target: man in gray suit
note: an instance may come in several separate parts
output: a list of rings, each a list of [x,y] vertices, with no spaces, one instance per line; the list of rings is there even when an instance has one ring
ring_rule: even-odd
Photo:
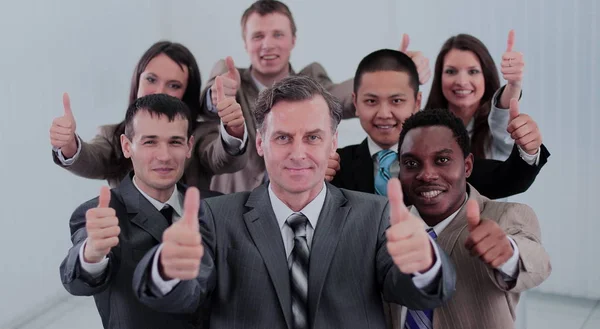
[[[337,150],[337,128],[341,115],[340,104],[317,82],[308,77],[294,76],[284,79],[262,93],[257,103],[255,114],[257,125],[256,149],[264,158],[270,182],[249,192],[242,192],[204,201],[199,230],[190,229],[194,224],[180,222],[165,231],[162,244],[149,251],[136,268],[133,284],[136,296],[145,304],[157,310],[176,313],[190,313],[200,308],[210,317],[209,324],[210,329],[229,328],[386,328],[382,299],[418,309],[438,307],[454,293],[455,271],[447,257],[426,233],[422,222],[404,207],[399,181],[394,178],[389,187],[389,198],[340,189],[324,182],[328,159]]]
[[[75,210],[70,221],[71,237],[73,244],[60,267],[61,282],[69,293],[79,296],[94,296],[104,328],[195,328],[197,320],[195,316],[167,314],[155,311],[138,302],[130,288],[135,266],[147,251],[161,242],[163,232],[171,223],[183,217],[182,202],[185,187],[177,183],[183,175],[186,160],[191,156],[193,141],[190,111],[182,101],[165,94],[156,94],[139,98],[127,109],[125,134],[120,137],[124,155],[132,160],[134,171],[129,173],[116,188],[109,190],[106,186],[101,189],[100,196],[83,204]],[[203,191],[204,198],[214,196],[215,192]],[[188,216],[198,220],[197,208],[196,213]],[[187,208],[194,204],[185,199]],[[196,192],[196,203],[200,202]]]

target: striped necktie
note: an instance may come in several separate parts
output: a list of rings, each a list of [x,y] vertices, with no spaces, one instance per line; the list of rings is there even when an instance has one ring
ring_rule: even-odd
[[[433,329],[433,309],[423,310],[411,310],[409,309],[407,313],[404,329]],[[437,235],[433,229],[429,228],[426,232],[435,240],[437,237]]]
[[[308,329],[308,315],[307,308],[308,286],[309,250],[306,235],[306,228],[308,219],[301,213],[294,213],[287,218],[288,224],[294,232],[294,245],[289,259],[290,265],[290,277],[292,304],[293,329]]]
[[[378,168],[377,172],[375,176],[375,193],[379,195],[387,196],[387,183],[391,177],[390,168],[393,163],[397,158],[397,154],[393,151],[388,149],[389,150],[382,150],[377,153],[378,164]]]

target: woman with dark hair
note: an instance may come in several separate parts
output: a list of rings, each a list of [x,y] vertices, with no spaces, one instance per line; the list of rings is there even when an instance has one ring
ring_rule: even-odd
[[[195,59],[191,52],[183,45],[167,41],[161,41],[154,44],[142,55],[135,68],[132,78],[129,99],[129,105],[140,97],[151,94],[163,93],[179,98],[188,106],[192,114],[195,143],[193,155],[187,164],[184,179],[186,183],[204,189],[208,189],[212,175],[233,172],[243,168],[245,161],[244,156],[236,156],[244,154],[245,136],[229,135],[229,129],[219,129],[219,121],[197,123],[200,106],[199,102],[201,86],[200,73]],[[50,130],[50,137],[53,148],[53,159],[56,164],[79,176],[94,179],[106,179],[111,187],[116,187],[132,168],[131,160],[125,158],[121,149],[120,137],[124,132],[124,122],[99,127],[99,133],[89,142],[83,142],[76,133],[76,123],[70,107],[69,96],[63,94],[64,115],[55,119]],[[241,110],[235,101],[225,108],[236,116],[243,117]]]
[[[428,100],[425,108],[446,108],[462,119],[469,132],[471,139],[471,150],[475,157],[506,161],[512,150],[514,141],[507,129],[511,120],[509,109],[510,100],[520,98],[524,66],[523,54],[513,51],[514,39],[514,31],[510,31],[506,51],[502,57],[501,66],[503,77],[507,82],[506,86],[500,88],[500,82],[495,63],[487,48],[479,39],[467,34],[459,34],[448,39],[442,47],[436,61],[432,86]],[[533,126],[527,128],[538,129],[533,120],[526,121]],[[519,115],[530,119],[526,114]]]

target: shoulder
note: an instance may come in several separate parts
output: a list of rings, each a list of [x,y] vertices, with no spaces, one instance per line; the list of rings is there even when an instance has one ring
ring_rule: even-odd
[[[372,212],[376,209],[382,210],[387,207],[388,202],[387,198],[379,195],[340,188],[333,187],[341,192],[343,196],[347,199],[347,205],[354,206],[359,206],[362,212]]]
[[[301,69],[298,74],[302,75],[306,75],[312,77],[318,76],[319,75],[326,74],[326,70],[325,69],[320,63],[316,62],[313,62]]]
[[[531,221],[537,221],[537,217],[534,210],[528,205],[520,203],[510,202],[503,202],[484,199],[483,203],[482,216],[498,221],[506,221],[524,223]]]
[[[109,124],[107,125],[103,125],[98,127],[98,134],[103,137],[110,140],[114,134],[119,125],[120,124]]]
[[[250,195],[250,192],[239,192],[235,193],[221,195],[216,195],[202,200],[210,208],[213,213],[220,210],[225,209],[229,211],[238,208],[243,208]]]

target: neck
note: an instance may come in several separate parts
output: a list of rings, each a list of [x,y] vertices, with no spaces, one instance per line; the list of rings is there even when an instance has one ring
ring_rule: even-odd
[[[293,193],[285,190],[276,184],[272,182],[272,189],[276,197],[282,201],[288,207],[295,212],[298,212],[304,208],[312,201],[314,200],[324,187],[324,182],[307,191],[297,193]]]
[[[172,186],[166,189],[159,189],[153,188],[145,184],[139,180],[135,176],[134,178],[135,182],[138,188],[152,198],[160,202],[165,203],[169,200],[176,186]]]
[[[467,126],[474,116],[479,106],[478,104],[467,107],[459,107],[448,104],[448,109],[459,118],[462,120],[465,127]]]
[[[290,75],[289,69],[275,74],[268,74],[266,75],[259,72],[253,68],[252,67],[251,73],[254,78],[267,88],[271,87],[272,85]]]

